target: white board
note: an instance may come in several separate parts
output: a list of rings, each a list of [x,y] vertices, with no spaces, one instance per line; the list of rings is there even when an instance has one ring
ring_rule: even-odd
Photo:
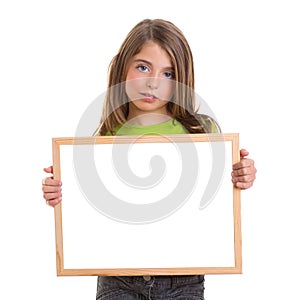
[[[56,212],[59,221],[57,225],[58,249],[58,275],[91,275],[192,274],[215,273],[241,273],[240,222],[239,209],[239,195],[231,182],[231,174],[233,159],[233,139],[237,135],[231,135],[224,140],[225,135],[211,142],[201,134],[203,141],[174,140],[167,142],[158,138],[147,137],[146,141],[125,141],[117,142],[111,138],[100,137],[96,140],[104,143],[95,144],[83,143],[69,139],[67,143],[59,139],[59,155],[60,159],[59,174],[63,184],[63,200]],[[208,188],[215,190],[208,195],[211,199],[202,199]],[[220,164],[216,154],[224,159]]]

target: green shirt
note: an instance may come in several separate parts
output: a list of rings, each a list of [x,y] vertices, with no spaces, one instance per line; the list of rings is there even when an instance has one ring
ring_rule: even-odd
[[[173,119],[171,119],[162,123],[146,126],[132,125],[126,122],[123,126],[119,125],[115,126],[115,131],[116,135],[154,135],[159,134],[163,135],[174,134],[184,134],[189,133],[184,127],[181,123]],[[204,126],[205,132],[210,133],[220,133],[220,129],[217,123],[213,119],[206,115],[199,115],[199,122]],[[112,135],[108,131],[106,134],[108,136]]]
[[[116,135],[151,135],[162,134],[160,135],[167,134],[183,134],[187,133],[187,132],[183,126],[177,121],[172,119],[168,120],[168,121],[161,123],[147,126],[143,126],[133,125],[126,123],[122,126],[118,125],[115,129]],[[111,135],[108,132],[107,135]]]

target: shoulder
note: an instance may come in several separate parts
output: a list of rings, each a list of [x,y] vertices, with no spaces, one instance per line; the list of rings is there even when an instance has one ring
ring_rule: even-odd
[[[211,117],[209,115],[203,114],[198,114],[197,113],[196,118],[198,121],[203,127],[205,132],[208,133],[221,133],[221,129],[219,125],[216,120],[215,120]]]

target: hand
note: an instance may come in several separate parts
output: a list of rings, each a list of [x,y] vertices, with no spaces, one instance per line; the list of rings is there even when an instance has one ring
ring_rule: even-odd
[[[256,177],[256,173],[257,171],[254,165],[254,161],[252,159],[246,158],[245,157],[249,155],[248,151],[244,149],[240,150],[241,161],[233,165],[233,170],[231,174],[232,176],[232,181],[235,186],[243,190],[252,187],[253,184]]]
[[[54,180],[52,175],[52,177],[47,177],[43,179],[42,184],[43,197],[48,205],[53,207],[59,203],[62,199],[62,193],[61,186],[62,184],[60,180]],[[47,168],[43,168],[46,173],[53,174],[53,167],[51,166]]]

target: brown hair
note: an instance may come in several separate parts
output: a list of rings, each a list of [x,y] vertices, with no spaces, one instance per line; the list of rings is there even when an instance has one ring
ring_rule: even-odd
[[[160,19],[145,19],[137,24],[128,34],[121,46],[118,53],[112,60],[109,67],[108,78],[108,89],[106,95],[100,124],[94,135],[104,135],[108,132],[115,135],[114,130],[117,125],[121,125],[126,122],[129,110],[129,106],[124,83],[126,79],[128,65],[131,58],[140,52],[145,43],[149,41],[153,41],[162,47],[169,55],[174,68],[175,92],[172,100],[167,105],[167,110],[173,118],[178,121],[191,133],[197,132],[202,133],[210,131],[204,126],[196,113],[195,105],[194,84],[194,70],[192,53],[188,43],[182,32],[172,23],[168,21]]]

